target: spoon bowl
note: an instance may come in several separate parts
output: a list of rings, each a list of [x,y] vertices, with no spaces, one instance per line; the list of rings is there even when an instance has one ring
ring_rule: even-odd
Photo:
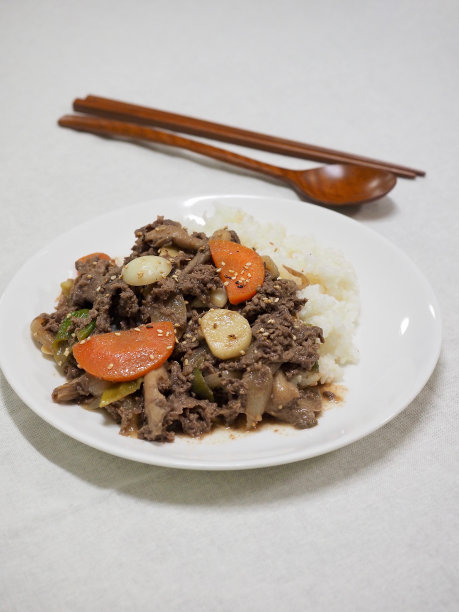
[[[291,182],[292,187],[301,195],[305,195],[311,201],[332,206],[337,206],[353,204],[360,204],[373,201],[382,197],[392,190],[396,183],[396,176],[390,172],[369,167],[347,164],[334,164],[303,171],[290,171],[287,175]]]
[[[67,115],[59,119],[60,126],[113,138],[119,138],[131,141],[147,141],[189,150],[224,162],[272,177],[283,182],[293,189],[302,197],[312,202],[332,206],[360,204],[378,199],[387,194],[397,184],[395,175],[385,170],[350,164],[337,164],[299,171],[273,165],[198,141],[175,134],[133,123],[91,116]]]

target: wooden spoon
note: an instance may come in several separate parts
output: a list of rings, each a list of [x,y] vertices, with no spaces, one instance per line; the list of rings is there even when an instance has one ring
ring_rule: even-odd
[[[294,170],[276,166],[223,149],[167,132],[132,123],[90,116],[66,115],[57,121],[60,126],[105,136],[125,139],[133,141],[148,141],[185,149],[240,167],[269,176],[283,182],[293,189],[301,196],[312,202],[334,206],[365,203],[381,198],[389,192],[396,184],[396,176],[390,172],[373,168],[349,164],[337,164],[305,170]]]

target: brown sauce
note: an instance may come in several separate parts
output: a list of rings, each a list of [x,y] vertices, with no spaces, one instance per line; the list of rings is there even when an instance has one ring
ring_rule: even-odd
[[[338,404],[344,403],[348,389],[344,385],[333,383],[327,383],[319,386],[322,399],[322,404],[323,410],[327,410]]]
[[[246,416],[241,414],[230,428],[222,423],[215,425],[211,431],[202,435],[198,438],[191,438],[180,432],[177,432],[177,437],[187,440],[200,441],[208,439],[214,434],[223,433],[231,440],[247,435],[252,435],[260,432],[264,430],[268,430],[280,435],[287,435],[292,431],[299,431],[291,424],[280,421],[274,417],[266,414],[256,427],[248,430],[246,428]],[[343,385],[335,383],[328,383],[319,386],[320,392],[322,399],[322,412],[317,415],[319,420],[318,426],[320,427],[320,417],[323,412],[329,410],[338,405],[344,403],[348,389]]]

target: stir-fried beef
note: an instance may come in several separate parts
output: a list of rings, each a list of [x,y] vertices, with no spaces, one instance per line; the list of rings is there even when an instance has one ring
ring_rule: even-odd
[[[265,279],[263,284],[252,299],[245,303],[240,312],[244,316],[250,321],[254,321],[260,315],[266,313],[277,313],[283,306],[293,315],[297,314],[307,300],[299,298],[297,293],[298,287],[293,281],[278,278],[274,280],[267,270],[265,274]]]
[[[95,255],[76,261],[77,276],[60,298],[56,312],[40,314],[43,328],[56,336],[64,321],[68,329],[67,344],[61,347],[62,358],[61,367],[69,381],[52,391],[56,402],[87,402],[99,398],[104,390],[114,388],[111,384],[92,377],[79,367],[72,354],[72,344],[84,334],[101,334],[159,321],[170,321],[174,326],[176,341],[172,355],[161,367],[146,374],[142,384],[120,399],[116,397],[104,407],[121,426],[122,433],[156,441],[172,441],[178,432],[194,437],[210,431],[216,423],[231,425],[244,418],[248,428],[255,427],[265,413],[300,428],[315,426],[321,407],[320,393],[316,388],[296,386],[292,374],[301,374],[317,368],[322,329],[306,324],[297,317],[305,302],[297,293],[297,286],[293,281],[276,278],[275,265],[265,270],[264,281],[252,298],[236,306],[226,303],[225,308],[237,312],[249,322],[252,336],[251,344],[236,357],[221,359],[214,355],[207,344],[200,326],[201,316],[214,307],[215,292],[223,293],[224,287],[217,268],[212,261],[206,235],[198,232],[190,233],[177,222],[158,217],[156,221],[137,230],[135,243],[124,264],[144,255],[163,255],[172,265],[171,273],[148,286],[130,286],[123,280],[122,269],[112,261]],[[212,238],[240,243],[237,233],[226,228],[215,233]]]
[[[75,266],[78,274],[73,287],[72,294],[72,302],[74,306],[82,308],[95,302],[101,289],[112,277],[117,278],[120,273],[120,269],[109,260],[101,259],[97,256],[93,256],[85,261],[77,261]]]

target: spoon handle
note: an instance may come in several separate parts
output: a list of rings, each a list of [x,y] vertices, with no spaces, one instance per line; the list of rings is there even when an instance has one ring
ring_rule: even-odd
[[[282,180],[286,180],[289,170],[247,157],[240,155],[236,153],[177,135],[141,125],[89,116],[65,115],[57,121],[61,127],[65,127],[80,131],[88,132],[104,136],[124,138],[128,140],[140,140],[160,143],[169,146],[185,149],[246,169],[261,173]]]

